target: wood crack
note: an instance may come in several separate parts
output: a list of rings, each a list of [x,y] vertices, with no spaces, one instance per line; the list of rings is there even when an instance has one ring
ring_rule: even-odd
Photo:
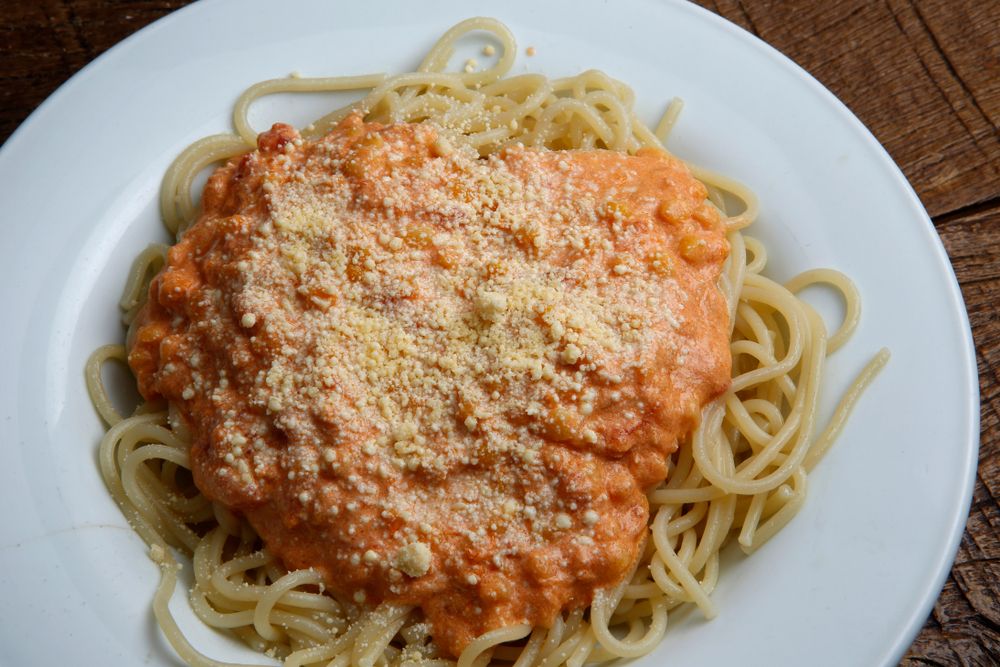
[[[1000,213],[1000,194],[984,201],[977,202],[970,204],[938,214],[932,220],[936,227],[950,224],[959,220],[962,218],[975,216],[991,212],[995,209]]]
[[[827,32],[840,28],[862,13],[871,8],[865,4],[861,4],[850,11],[846,14],[837,18],[829,23],[825,23],[820,27],[820,31]],[[811,34],[801,38],[791,41],[783,48],[790,51],[795,49],[801,43],[815,39],[816,34]],[[837,53],[833,53],[827,58],[817,61],[816,66],[822,66],[833,61],[842,56]]]
[[[926,75],[927,79],[931,82],[946,104],[954,110],[954,106],[949,98],[948,93],[940,84],[928,65],[915,46],[911,43],[910,45],[914,52],[921,67]],[[965,119],[961,114],[955,113],[954,116],[961,124],[972,140],[977,149],[982,153],[984,157],[987,157],[978,144],[974,129],[969,126]],[[885,6],[893,18],[902,33],[907,37],[909,43],[909,36],[905,27],[901,19],[888,1],[884,0]],[[922,18],[919,21],[926,32],[927,30]],[[928,40],[933,43],[932,39]]]
[[[761,32],[757,27],[751,15],[744,5],[742,0],[737,0],[736,4],[739,9],[745,18],[753,33],[756,37],[763,39]]]
[[[98,55],[81,30],[81,22],[71,2],[67,0],[60,0],[60,4],[65,8],[68,16],[68,23],[79,46],[86,56],[88,62],[92,60]]]
[[[973,105],[988,125],[994,128],[994,134],[1000,132],[999,128],[991,121],[989,116],[982,107],[976,95],[969,87],[957,70],[936,36],[919,7],[913,0],[907,0],[925,31],[931,44],[932,44],[944,63],[947,69],[956,80],[964,92],[970,99]]]

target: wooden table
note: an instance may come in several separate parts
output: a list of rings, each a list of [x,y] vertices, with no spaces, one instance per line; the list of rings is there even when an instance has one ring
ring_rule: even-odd
[[[1000,344],[1000,203],[1000,3],[996,0],[902,0],[829,2],[825,0],[700,0],[702,4],[778,48],[823,82],[862,119],[902,168],[930,213],[952,260],[966,300],[976,344],[982,394],[980,463],[972,509],[954,567],[929,619],[902,662],[906,665],[1000,665]],[[62,0],[4,1],[0,5],[0,136],[4,141],[20,122],[62,82],[109,47],[150,22],[185,4],[185,0]]]

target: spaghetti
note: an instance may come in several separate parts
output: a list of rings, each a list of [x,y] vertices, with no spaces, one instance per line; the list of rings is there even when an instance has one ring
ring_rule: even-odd
[[[833,442],[856,399],[889,357],[884,350],[866,366],[824,430],[817,429],[816,414],[824,360],[850,337],[860,317],[859,295],[850,280],[833,270],[808,271],[783,286],[762,275],[767,260],[764,245],[740,232],[756,218],[756,200],[746,188],[715,174],[692,168],[725,214],[731,252],[719,285],[729,305],[733,380],[725,395],[705,409],[700,426],[671,458],[668,480],[648,493],[651,519],[648,538],[634,573],[614,589],[598,592],[589,610],[577,610],[557,619],[551,628],[517,625],[487,632],[470,643],[457,660],[461,667],[496,661],[522,667],[584,664],[646,654],[663,638],[670,609],[692,602],[710,619],[716,613],[710,597],[719,577],[719,551],[732,537],[749,554],[790,521],[804,501],[808,474]],[[229,629],[254,649],[284,660],[284,665],[373,665],[381,662],[451,664],[429,640],[429,630],[416,609],[385,603],[370,611],[325,592],[322,577],[310,570],[285,571],[245,521],[201,496],[190,478],[189,435],[173,406],[145,404],[129,417],[117,413],[101,382],[101,365],[110,359],[125,363],[125,348],[119,345],[97,349],[86,366],[87,383],[93,402],[109,429],[100,446],[100,466],[108,488],[163,570],[153,610],[170,643],[189,665],[223,665],[199,653],[179,631],[165,604],[177,581],[172,548],[193,557],[195,584],[189,599],[196,614],[209,626]],[[443,35],[414,74],[272,80],[251,86],[238,100],[234,113],[235,134],[209,137],[193,144],[179,156],[164,178],[161,201],[165,225],[180,236],[198,213],[191,191],[196,174],[215,162],[251,151],[258,139],[246,116],[254,99],[278,92],[369,90],[360,102],[322,117],[302,132],[305,137],[320,137],[353,112],[362,112],[367,122],[431,123],[459,134],[485,157],[513,143],[555,150],[600,148],[635,154],[642,147],[661,148],[681,107],[674,102],[654,133],[635,118],[631,89],[596,70],[553,81],[535,73],[508,77],[516,51],[513,35],[498,21],[479,18],[461,22]],[[456,42],[472,31],[486,31],[500,46],[497,64],[480,72],[446,73]],[[150,280],[165,263],[166,246],[151,246],[136,259],[121,304],[130,326],[144,303]],[[845,296],[847,317],[831,337],[820,318],[796,293],[815,283],[829,284]],[[725,211],[727,199],[741,202],[741,211]]]

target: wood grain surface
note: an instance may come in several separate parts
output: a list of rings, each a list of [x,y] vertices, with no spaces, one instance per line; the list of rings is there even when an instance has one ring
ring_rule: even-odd
[[[801,65],[843,100],[877,137],[904,171],[928,210],[953,262],[969,310],[979,363],[982,420],[980,459],[972,509],[953,569],[929,619],[901,663],[905,665],[1000,665],[1000,349],[1000,11],[998,0],[793,0],[701,0],[701,4],[760,37]],[[188,3],[182,0],[0,0],[0,142],[6,138],[60,84],[105,50],[152,21]]]

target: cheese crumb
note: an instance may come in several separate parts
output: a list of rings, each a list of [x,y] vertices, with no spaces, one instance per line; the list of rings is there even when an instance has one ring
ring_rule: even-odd
[[[393,560],[393,565],[401,571],[411,577],[420,577],[427,573],[430,568],[431,560],[431,552],[428,546],[421,542],[413,542],[400,548],[397,552]]]
[[[508,306],[508,300],[506,296],[502,294],[494,292],[483,292],[478,297],[476,303],[476,308],[477,312],[481,318],[489,322],[495,322],[499,320],[502,313],[506,311]]]
[[[573,364],[579,360],[582,354],[582,350],[576,345],[570,342],[564,349],[561,354],[561,359],[564,363]]]

